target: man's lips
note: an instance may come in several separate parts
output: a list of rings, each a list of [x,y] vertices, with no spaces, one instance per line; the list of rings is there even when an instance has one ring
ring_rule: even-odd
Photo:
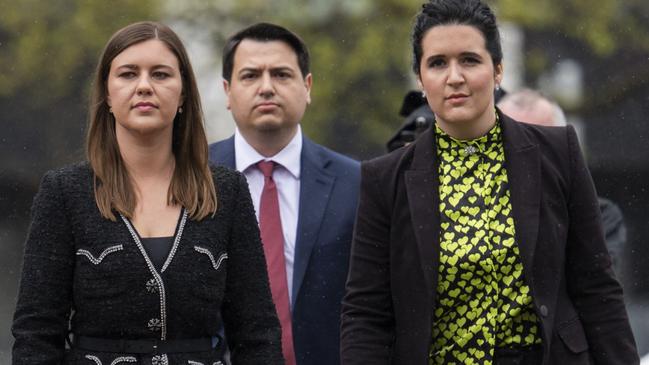
[[[256,105],[255,108],[263,112],[266,111],[271,111],[279,107],[279,104],[272,102],[264,102]]]

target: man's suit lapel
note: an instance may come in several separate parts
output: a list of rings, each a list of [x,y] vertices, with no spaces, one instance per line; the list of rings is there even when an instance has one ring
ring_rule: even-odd
[[[229,138],[211,145],[209,152],[209,159],[214,163],[228,167],[232,168],[236,168],[234,144],[234,135]]]
[[[299,214],[298,219],[293,277],[292,305],[294,304],[300,290],[313,248],[318,240],[320,229],[336,178],[327,172],[327,167],[329,160],[327,156],[323,155],[318,147],[304,136],[301,157]]]
[[[512,212],[515,224],[515,238],[519,248],[528,280],[532,279],[533,260],[538,236],[541,196],[540,184],[541,180],[540,153],[538,145],[532,143],[517,123],[500,113],[503,128],[505,155],[505,161],[508,177],[512,208]]]
[[[437,273],[439,262],[439,182],[437,168],[438,164],[433,129],[429,128],[416,142],[412,163],[409,170],[405,171],[405,183],[413,229],[416,239],[422,266],[426,281],[432,293],[436,293],[437,281],[438,277]]]

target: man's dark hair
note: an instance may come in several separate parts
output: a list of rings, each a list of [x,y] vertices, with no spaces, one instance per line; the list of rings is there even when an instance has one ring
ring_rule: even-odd
[[[486,4],[479,0],[431,0],[427,3],[422,5],[422,10],[416,17],[411,39],[413,50],[413,62],[412,67],[416,75],[420,75],[420,66],[423,50],[422,41],[427,31],[434,26],[455,24],[472,26],[479,30],[484,37],[486,44],[486,48],[492,59],[494,66],[499,65],[502,61],[502,51],[500,39],[500,35],[498,30],[495,16],[490,8]]]
[[[261,22],[248,27],[236,33],[227,40],[222,53],[222,77],[230,83],[234,65],[234,56],[239,45],[243,40],[248,39],[264,42],[275,41],[281,41],[289,45],[296,54],[299,67],[303,77],[309,74],[309,65],[310,59],[308,50],[306,45],[301,38],[294,33],[283,27],[274,24]]]

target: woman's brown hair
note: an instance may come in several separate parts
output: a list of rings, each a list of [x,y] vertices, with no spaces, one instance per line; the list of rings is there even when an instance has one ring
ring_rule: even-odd
[[[86,141],[86,150],[87,158],[94,173],[94,192],[97,205],[103,217],[116,221],[115,211],[131,219],[136,205],[136,195],[131,178],[120,153],[115,130],[115,120],[107,103],[107,82],[111,64],[114,58],[127,48],[135,44],[153,39],[161,40],[176,56],[180,67],[183,89],[183,112],[176,115],[173,122],[172,151],[175,157],[175,166],[167,198],[169,204],[180,204],[187,210],[190,218],[199,220],[216,211],[217,205],[216,190],[208,162],[208,148],[204,126],[204,121],[200,98],[194,74],[186,50],[178,36],[166,25],[155,22],[139,22],[127,26],[117,31],[108,42],[103,51],[96,69],[90,102],[89,126]]]

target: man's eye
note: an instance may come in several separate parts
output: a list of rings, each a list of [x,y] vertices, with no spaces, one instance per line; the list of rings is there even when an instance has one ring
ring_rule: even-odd
[[[253,79],[257,76],[253,73],[244,73],[246,74],[242,74],[241,77],[242,80],[248,80]]]
[[[291,77],[290,73],[286,72],[278,72],[277,74],[276,72],[276,77],[280,79],[287,79]]]

